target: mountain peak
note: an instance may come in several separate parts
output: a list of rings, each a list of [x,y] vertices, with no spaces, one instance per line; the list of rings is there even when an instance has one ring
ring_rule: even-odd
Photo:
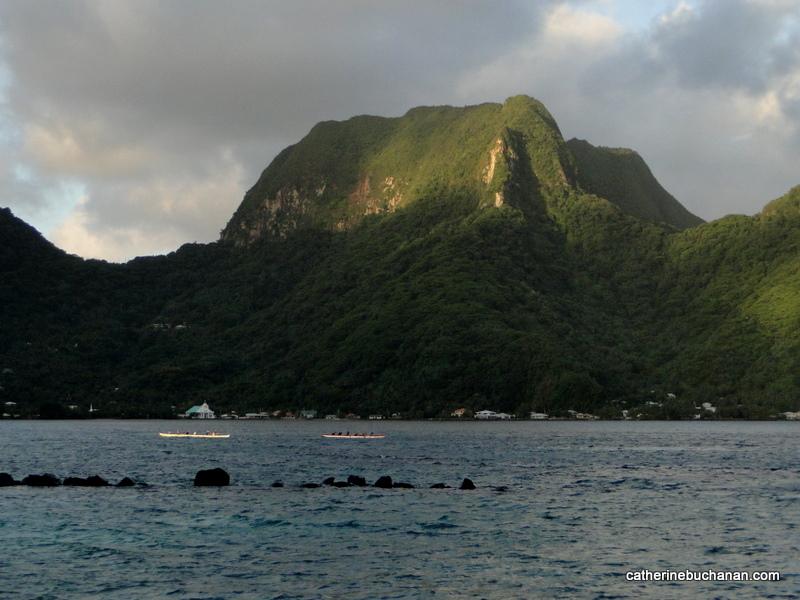
[[[412,108],[401,117],[392,118],[364,115],[341,121],[326,121],[316,124],[301,141],[283,150],[263,172],[222,233],[222,240],[243,246],[265,237],[285,237],[295,230],[312,227],[336,231],[348,230],[369,216],[392,213],[415,202],[433,188],[458,189],[473,199],[476,207],[497,207],[509,203],[525,212],[554,194],[583,187],[586,191],[603,196],[634,216],[668,223],[680,229],[701,222],[687,211],[658,184],[639,156],[618,156],[599,148],[591,152],[575,141],[575,152],[566,144],[556,122],[543,103],[526,95],[511,96],[502,103],[487,103],[465,107],[429,106]],[[633,171],[624,177],[639,184],[634,196],[622,194],[613,186],[606,184],[594,164],[616,171]],[[488,170],[493,171],[490,180],[485,177]],[[580,187],[578,176],[584,174]]]

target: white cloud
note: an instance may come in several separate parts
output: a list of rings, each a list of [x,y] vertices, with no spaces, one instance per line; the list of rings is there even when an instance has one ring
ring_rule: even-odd
[[[222,225],[227,221],[238,203],[244,184],[242,166],[227,152],[220,157],[218,166],[198,178],[197,173],[180,177],[175,174],[139,181],[134,184],[114,183],[94,186],[90,194],[84,195],[64,221],[49,233],[52,241],[68,252],[88,258],[102,258],[113,261],[124,261],[136,256],[164,253],[173,250],[181,243],[192,241],[208,241],[216,238]]]
[[[481,67],[463,75],[456,88],[465,102],[489,98],[501,100],[505,97],[523,92],[527,92],[544,100],[557,97],[564,98],[577,83],[583,64],[587,64],[612,51],[624,30],[608,16],[562,4],[556,6],[544,16],[544,24],[541,30],[537,30],[508,53],[493,57]],[[564,68],[568,60],[571,68]]]
[[[126,177],[137,174],[153,163],[155,158],[147,148],[141,145],[124,146],[104,138],[104,128],[97,123],[87,123],[80,132],[61,124],[43,124],[36,121],[26,125],[24,132],[24,151],[30,161],[39,168],[54,174],[65,174],[71,177],[94,177],[113,178]]]
[[[614,40],[622,33],[622,27],[610,17],[599,13],[578,9],[562,4],[553,8],[546,18],[546,24],[541,37],[540,45],[547,45],[558,42],[593,46],[599,44],[605,44]]]
[[[100,258],[115,262],[121,262],[140,254],[157,253],[169,248],[171,240],[162,235],[155,235],[151,232],[144,233],[134,228],[104,228],[98,231],[91,213],[87,209],[88,199],[84,197],[69,216],[50,235],[52,241],[67,252],[87,258]],[[162,248],[155,248],[150,253],[141,249],[163,244]]]
[[[662,27],[685,23],[694,15],[694,11],[691,5],[681,0],[671,11],[666,12],[659,17],[658,22]]]

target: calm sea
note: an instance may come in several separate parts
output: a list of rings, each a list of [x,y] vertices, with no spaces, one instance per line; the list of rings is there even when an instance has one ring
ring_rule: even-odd
[[[521,422],[517,423],[361,422],[216,422],[213,427],[233,434],[229,440],[160,439],[158,433],[187,423],[99,420],[76,422],[0,422],[0,469],[20,479],[28,473],[52,472],[60,476],[98,474],[115,481],[126,475],[151,485],[147,488],[111,489],[0,487],[0,595],[4,598],[553,598],[800,597],[800,423],[690,422]],[[632,583],[624,573],[640,569],[781,571],[782,581],[767,583]],[[359,474],[371,481],[384,474],[419,486],[411,491],[358,488],[298,489],[299,483]],[[196,470],[220,465],[232,475],[230,488],[192,488]],[[323,440],[319,435],[333,428],[386,433],[386,439],[370,441]],[[475,480],[476,491],[427,489],[437,481],[456,486],[464,476]],[[283,480],[285,489],[270,488],[273,480]],[[498,485],[509,486],[506,493],[491,490]]]

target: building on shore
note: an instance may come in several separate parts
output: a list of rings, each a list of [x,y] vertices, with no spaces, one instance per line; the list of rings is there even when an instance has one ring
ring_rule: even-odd
[[[202,405],[196,405],[187,410],[185,414],[185,418],[200,419],[215,419],[216,417],[214,412],[209,408],[208,404],[204,402]]]
[[[494,411],[486,410],[482,410],[475,413],[475,419],[482,420],[510,420],[514,416],[507,413],[499,413]]]

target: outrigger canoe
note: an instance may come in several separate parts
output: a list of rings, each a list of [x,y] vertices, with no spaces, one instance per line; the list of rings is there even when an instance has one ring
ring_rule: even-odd
[[[323,434],[321,437],[331,439],[382,439],[386,436],[383,434],[360,434],[356,433],[352,434],[346,434],[332,433],[330,434]]]
[[[230,434],[226,434],[214,432],[199,433],[195,432],[190,433],[188,432],[159,432],[159,436],[167,438],[192,438],[215,439],[226,439],[230,437]]]

